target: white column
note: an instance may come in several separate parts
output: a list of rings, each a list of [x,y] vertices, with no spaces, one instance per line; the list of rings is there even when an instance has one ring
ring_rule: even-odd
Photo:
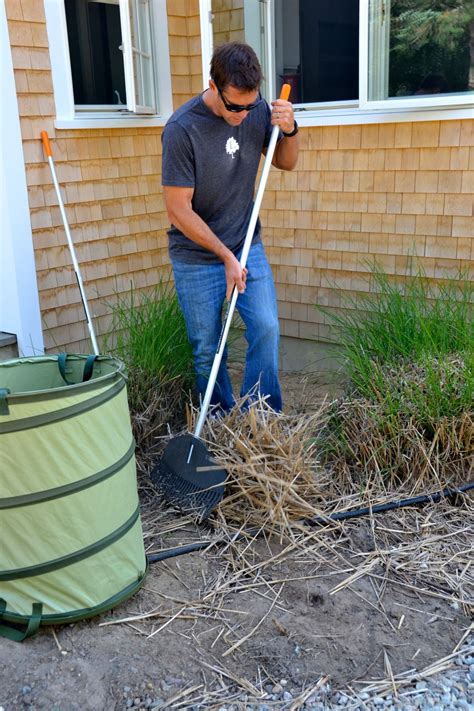
[[[0,331],[16,334],[20,356],[39,355],[44,352],[44,345],[41,320],[26,179],[16,92],[6,14],[5,4],[0,2],[0,103],[2,107],[0,132],[1,137],[0,184]]]

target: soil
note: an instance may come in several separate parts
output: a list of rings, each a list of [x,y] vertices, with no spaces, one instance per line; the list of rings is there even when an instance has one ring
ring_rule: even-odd
[[[0,639],[0,705],[6,711],[29,709],[99,711],[132,708],[248,708],[265,703],[265,693],[274,695],[285,688],[293,698],[320,680],[330,683],[331,690],[362,687],[357,681],[387,677],[387,658],[393,674],[415,668],[420,670],[451,652],[469,623],[462,606],[439,594],[422,595],[407,585],[375,583],[372,577],[362,576],[336,593],[330,592],[351,574],[351,560],[379,546],[379,532],[393,530],[398,523],[392,514],[385,514],[371,521],[366,519],[351,520],[321,540],[315,532],[315,548],[286,555],[266,566],[263,562],[283,551],[283,543],[260,539],[249,546],[197,552],[151,565],[144,587],[132,598],[101,617],[71,625],[41,629],[37,636],[21,644]],[[151,533],[146,537],[147,548],[153,551],[206,537],[206,530],[186,520],[180,525],[180,517],[155,501],[144,504],[144,521],[149,521],[150,507],[154,508],[164,534]],[[288,373],[282,377],[287,408],[303,409],[317,403],[328,389],[328,384],[309,376]],[[254,576],[241,576],[236,584],[228,584],[225,594],[213,595],[230,579],[240,556],[256,566]],[[408,515],[413,526],[419,526],[430,514],[425,510],[412,510]],[[158,615],[139,620],[103,625],[147,613]],[[290,708],[292,701],[268,701],[272,708]],[[376,569],[383,579],[384,567]]]

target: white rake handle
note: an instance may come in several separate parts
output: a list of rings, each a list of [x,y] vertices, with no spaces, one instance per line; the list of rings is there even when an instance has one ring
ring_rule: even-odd
[[[87,324],[95,355],[99,355],[99,351],[89,310],[88,304],[78,263],[65,209],[58,182],[50,144],[48,135],[46,131],[42,131],[41,136],[44,150],[50,166],[52,177],[58,200],[60,210],[66,235],[76,277],[86,318]]]

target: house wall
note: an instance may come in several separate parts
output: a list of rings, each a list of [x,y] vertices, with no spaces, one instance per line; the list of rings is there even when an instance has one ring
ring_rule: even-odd
[[[368,289],[366,260],[375,259],[389,273],[401,278],[409,270],[411,257],[416,253],[425,272],[434,279],[456,274],[460,268],[474,268],[474,120],[307,128],[300,130],[302,151],[297,169],[289,174],[272,169],[261,213],[266,247],[275,272],[283,334],[318,340],[329,335],[325,317],[313,307],[317,303],[340,309],[347,294]],[[168,225],[161,190],[161,129],[54,130],[54,104],[43,3],[38,0],[7,0],[6,5],[22,132],[40,298],[47,349],[89,350],[87,331],[49,171],[42,152],[39,132],[45,128],[53,140],[53,151],[97,333],[106,332],[109,322],[109,305],[117,293],[128,291],[131,281],[137,289],[158,283],[160,276],[169,274],[165,232]],[[198,0],[168,0],[171,62],[175,108],[202,89]]]
[[[409,274],[415,263],[430,277],[437,279],[457,275],[460,269],[474,271],[474,120],[387,124],[378,125],[317,127],[301,130],[302,153],[296,170],[290,173],[272,171],[262,215],[269,255],[275,271],[283,334],[313,339],[323,339],[329,336],[325,317],[313,307],[318,304],[338,309],[346,305],[348,295],[369,289],[368,262],[376,261],[388,274],[401,278]]]
[[[22,134],[40,302],[46,350],[90,350],[87,328],[48,165],[45,161],[39,133],[46,129],[52,141],[53,155],[80,266],[97,334],[105,333],[109,324],[110,303],[120,293],[129,290],[132,282],[136,288],[151,286],[169,275],[166,229],[168,224],[161,191],[161,129],[54,130],[55,108],[43,2],[39,0],[6,0],[6,7]],[[178,106],[202,89],[198,0],[168,0],[169,36],[174,106]]]

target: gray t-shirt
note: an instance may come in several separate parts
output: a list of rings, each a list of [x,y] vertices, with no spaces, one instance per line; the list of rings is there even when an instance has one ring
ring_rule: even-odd
[[[171,116],[163,132],[162,185],[167,186],[192,187],[194,191],[192,202],[193,209],[228,248],[235,253],[242,247],[251,215],[256,175],[263,148],[268,146],[272,130],[269,105],[264,100],[237,126],[229,125],[210,110],[200,94],[183,105]],[[168,233],[170,257],[176,260],[189,263],[216,263],[220,260],[211,252],[199,246],[173,225]],[[260,221],[255,228],[253,243],[260,241]]]

